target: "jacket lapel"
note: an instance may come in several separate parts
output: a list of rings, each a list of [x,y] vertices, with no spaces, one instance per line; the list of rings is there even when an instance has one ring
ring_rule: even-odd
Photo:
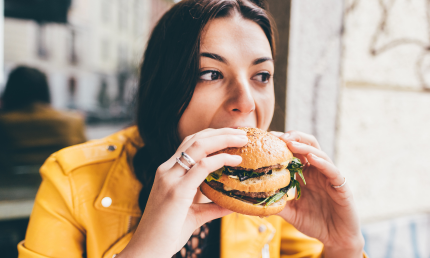
[[[143,146],[135,126],[130,128],[125,130],[124,135],[118,135],[118,139],[114,139],[115,143],[115,150],[120,151],[119,156],[113,163],[102,188],[94,204],[96,209],[103,211],[139,217],[141,216],[141,211],[138,204],[138,200],[142,185],[136,177],[131,165],[132,159],[137,151],[137,149]],[[102,205],[102,200],[108,197],[111,199],[111,204],[106,207]]]

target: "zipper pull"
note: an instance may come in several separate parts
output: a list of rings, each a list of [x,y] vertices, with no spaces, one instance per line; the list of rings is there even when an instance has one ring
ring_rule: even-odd
[[[270,258],[269,245],[270,244],[265,244],[262,250],[262,258]]]

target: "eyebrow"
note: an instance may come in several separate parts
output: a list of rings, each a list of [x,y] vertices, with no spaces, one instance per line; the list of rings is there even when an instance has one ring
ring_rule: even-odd
[[[203,52],[202,54],[201,52],[201,56],[206,57],[219,61],[223,63],[228,64],[227,60],[224,58],[216,54],[212,53]]]
[[[261,57],[263,58],[259,58],[253,61],[253,65],[255,65],[268,61],[274,62],[274,60],[270,57]]]
[[[219,61],[223,63],[228,64],[227,60],[221,56],[213,53],[204,52],[200,54],[202,57],[206,57]],[[253,61],[252,65],[257,65],[264,62],[269,61],[274,62],[274,60],[270,57],[261,57],[263,58],[258,58]]]

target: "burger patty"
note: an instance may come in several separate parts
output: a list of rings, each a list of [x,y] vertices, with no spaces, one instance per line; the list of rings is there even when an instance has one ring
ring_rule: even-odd
[[[279,192],[280,191],[279,189],[275,191],[265,192],[246,192],[235,190],[229,192],[231,192],[235,195],[248,196],[246,197],[257,198],[264,198],[264,199],[268,197],[272,196]]]
[[[235,195],[241,196],[245,196],[253,198],[266,198],[274,195],[280,191],[280,189],[276,190],[277,191],[263,192],[246,192],[235,190],[230,191],[226,191],[223,184],[219,182],[213,180],[209,182],[205,182],[208,184],[214,189],[221,192],[227,193],[231,193]]]
[[[256,173],[262,173],[266,174],[272,170],[275,169],[279,169],[284,167],[280,164],[276,164],[278,165],[274,165],[266,167],[255,169],[250,169],[239,167],[227,167],[235,170],[244,171],[252,171]]]

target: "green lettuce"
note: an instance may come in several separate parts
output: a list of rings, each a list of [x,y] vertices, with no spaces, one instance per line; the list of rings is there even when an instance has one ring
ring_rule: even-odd
[[[240,181],[243,181],[250,178],[253,178],[262,176],[262,174],[261,173],[257,173],[253,171],[237,170],[227,167],[224,171],[224,173],[228,175],[232,175],[237,176]]]
[[[301,191],[300,184],[295,178],[294,180],[294,174],[296,173],[300,174],[299,175],[306,186],[306,182],[303,173],[303,166],[299,158],[294,157],[292,161],[289,164],[287,168],[290,172],[291,180],[289,186],[287,187],[288,189],[291,188],[296,187],[297,191],[297,200],[299,199],[301,195]]]
[[[269,198],[271,199],[268,199],[265,205],[266,206],[268,206],[280,200],[280,199],[288,192],[283,189],[281,189],[281,191],[274,195]]]
[[[297,201],[300,197],[301,195],[301,192],[300,183],[296,180],[292,178],[290,182],[289,188],[291,188],[296,187],[297,191],[297,199],[296,197]]]
[[[306,185],[306,182],[303,173],[303,166],[299,158],[294,157],[292,161],[289,164],[287,168],[290,171],[291,175],[298,173],[299,175],[302,179],[305,185]],[[293,177],[292,175],[291,177]]]
[[[213,172],[206,177],[206,181],[209,182],[213,180],[218,181],[221,177],[225,168],[226,167],[223,167]]]
[[[253,204],[255,205],[259,205],[264,203],[268,201],[272,196],[270,196],[266,198],[261,200],[259,203]]]

